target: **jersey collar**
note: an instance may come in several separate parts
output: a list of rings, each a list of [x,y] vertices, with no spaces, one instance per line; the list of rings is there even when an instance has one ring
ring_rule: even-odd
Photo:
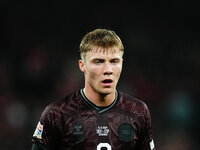
[[[113,102],[108,106],[104,107],[99,107],[97,106],[88,99],[85,95],[83,91],[83,89],[80,90],[81,95],[86,102],[93,108],[99,112],[97,113],[102,113],[112,108],[116,103],[118,98],[118,94],[117,89],[115,93],[115,98]]]

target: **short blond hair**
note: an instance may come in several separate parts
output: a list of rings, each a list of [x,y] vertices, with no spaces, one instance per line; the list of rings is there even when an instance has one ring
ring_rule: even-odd
[[[119,50],[123,53],[124,51],[124,47],[121,40],[117,34],[114,31],[106,29],[96,29],[86,34],[83,38],[80,44],[80,55],[82,60],[85,60],[86,54],[88,52],[92,50],[92,48],[96,47],[103,48],[105,50],[109,50],[107,49],[115,47],[120,49]]]

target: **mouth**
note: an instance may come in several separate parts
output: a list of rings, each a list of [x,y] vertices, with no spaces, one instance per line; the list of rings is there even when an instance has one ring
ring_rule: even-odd
[[[102,81],[102,84],[105,86],[111,86],[111,85],[113,81],[113,80],[110,79],[106,79]]]

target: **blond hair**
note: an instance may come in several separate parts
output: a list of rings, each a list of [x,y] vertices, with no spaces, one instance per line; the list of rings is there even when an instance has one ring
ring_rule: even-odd
[[[105,29],[96,29],[86,34],[83,38],[80,44],[80,55],[82,60],[85,60],[86,53],[92,50],[92,48],[96,47],[98,48],[102,48],[106,51],[110,48],[116,47],[117,48],[123,53],[124,51],[124,47],[121,40],[117,34],[114,31]]]

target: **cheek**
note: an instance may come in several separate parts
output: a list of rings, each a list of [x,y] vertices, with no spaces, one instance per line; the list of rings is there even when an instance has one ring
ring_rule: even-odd
[[[87,75],[88,80],[93,80],[94,83],[99,76],[100,76],[100,70],[96,68],[88,68],[86,72],[86,77]]]
[[[120,65],[118,67],[117,65],[114,72],[115,72],[117,77],[119,77],[121,73],[122,69],[122,66]]]

